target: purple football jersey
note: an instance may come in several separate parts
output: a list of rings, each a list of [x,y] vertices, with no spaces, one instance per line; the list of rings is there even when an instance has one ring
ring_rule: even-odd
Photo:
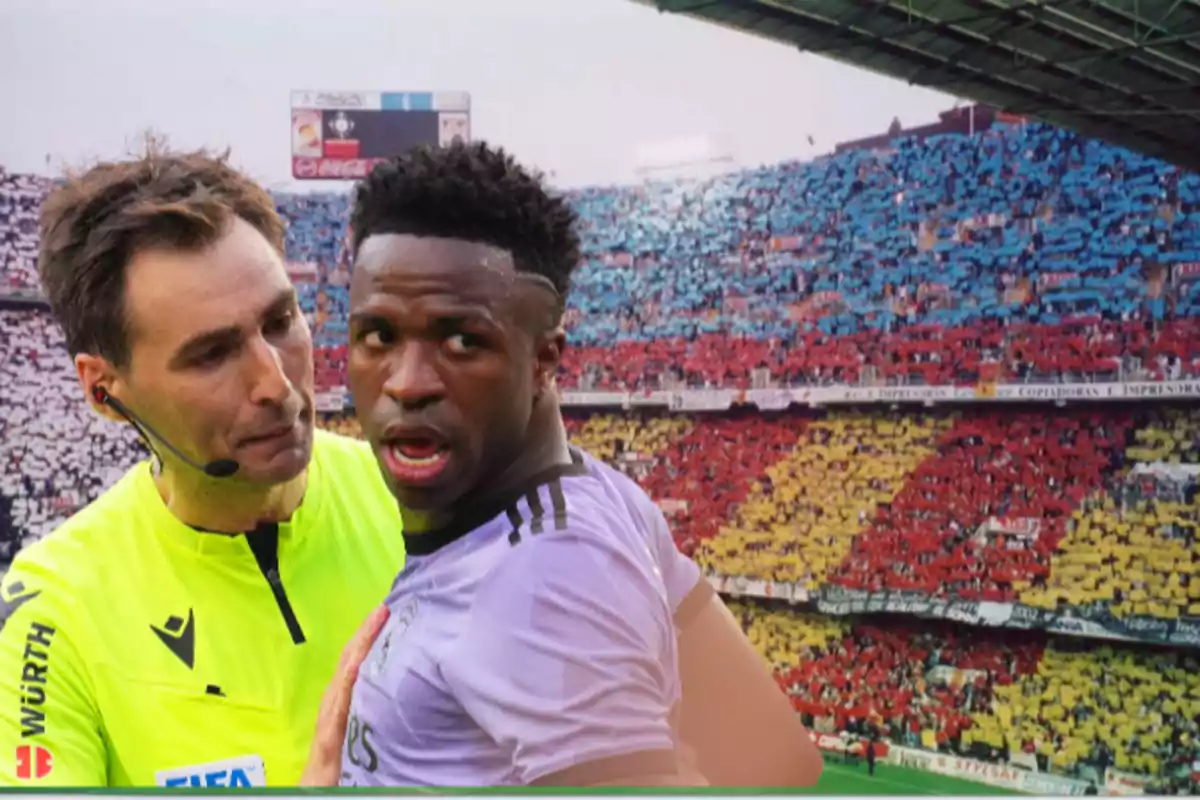
[[[661,511],[632,480],[585,454],[573,450],[573,464],[553,469],[450,529],[405,538],[409,557],[387,600],[391,616],[361,668],[354,690],[342,765],[342,786],[519,786],[581,764],[640,753],[649,760],[673,758],[677,743],[671,715],[681,696],[673,613],[701,578],[696,565],[677,551]]]

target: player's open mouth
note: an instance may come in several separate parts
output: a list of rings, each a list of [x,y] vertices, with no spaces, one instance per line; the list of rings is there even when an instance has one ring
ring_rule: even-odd
[[[430,483],[439,476],[448,463],[450,451],[446,444],[439,438],[432,434],[411,434],[398,437],[385,442],[382,449],[387,468],[394,478],[401,483],[409,485]]]

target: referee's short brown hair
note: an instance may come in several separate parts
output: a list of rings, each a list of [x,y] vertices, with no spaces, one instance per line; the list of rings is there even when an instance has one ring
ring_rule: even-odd
[[[101,356],[116,366],[125,366],[131,353],[124,305],[126,268],[138,251],[149,247],[199,251],[218,241],[234,218],[241,218],[258,230],[282,256],[285,227],[268,192],[228,164],[228,153],[215,154],[205,151],[173,152],[149,137],[144,154],[134,159],[101,163],[70,177],[46,198],[40,221],[39,277],[44,293],[64,332],[70,355],[85,353]]]

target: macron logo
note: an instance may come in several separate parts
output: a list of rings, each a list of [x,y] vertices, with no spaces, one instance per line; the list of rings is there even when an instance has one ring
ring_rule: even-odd
[[[189,608],[188,617],[186,623],[178,616],[171,616],[161,628],[151,625],[151,629],[168,649],[190,669],[194,668],[195,636],[194,611]]]
[[[5,625],[10,618],[20,607],[40,594],[40,590],[26,592],[26,587],[22,582],[14,581],[9,588],[10,598],[6,600],[0,597],[0,631],[2,631]]]

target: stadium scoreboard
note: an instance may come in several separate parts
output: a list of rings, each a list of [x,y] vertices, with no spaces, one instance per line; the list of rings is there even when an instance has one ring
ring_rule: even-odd
[[[366,92],[344,91],[293,91],[291,95],[292,139],[292,175],[297,180],[331,179],[354,180],[364,178],[376,164],[421,144],[445,145],[457,138],[470,140],[470,98],[467,92]]]

